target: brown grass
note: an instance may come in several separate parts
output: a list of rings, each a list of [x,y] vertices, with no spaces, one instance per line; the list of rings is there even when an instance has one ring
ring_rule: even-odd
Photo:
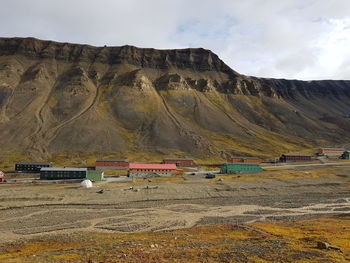
[[[2,244],[0,248],[0,262],[87,262],[90,258],[94,262],[224,262],[347,262],[350,258],[350,222],[349,217],[330,217],[318,219],[296,221],[259,223],[240,225],[221,225],[199,226],[188,229],[184,229],[169,231],[125,234],[113,233],[109,234],[97,233],[77,233],[68,235],[50,236],[23,242],[9,243]],[[317,241],[325,241],[341,247],[342,252],[333,250],[320,250],[316,248]]]
[[[215,178],[219,179],[217,180],[221,179],[229,181],[250,181],[271,180],[275,180],[292,179],[315,178],[335,177],[336,168],[316,168],[318,169],[298,170],[271,170],[258,173],[247,173],[237,174],[219,175]]]

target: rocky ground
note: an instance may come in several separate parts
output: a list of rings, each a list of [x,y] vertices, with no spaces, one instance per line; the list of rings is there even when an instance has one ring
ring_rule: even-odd
[[[46,183],[6,184],[0,185],[0,238],[3,242],[35,237],[45,234],[71,233],[81,231],[106,233],[152,231],[166,230],[213,224],[231,224],[277,220],[293,220],[318,217],[323,215],[346,214],[350,212],[350,168],[344,167],[326,171],[329,176],[315,177],[314,174],[321,174],[323,170],[301,171],[294,171],[299,177],[283,177],[283,172],[265,172],[260,179],[250,180],[256,175],[230,176],[212,179],[206,179],[201,176],[190,176],[170,178],[138,179],[133,181],[127,178],[112,179],[107,182],[97,183],[92,189],[84,189],[79,187],[79,183],[59,184],[51,182]]]

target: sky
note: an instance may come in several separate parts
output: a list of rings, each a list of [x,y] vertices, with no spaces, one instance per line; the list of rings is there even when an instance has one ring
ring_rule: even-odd
[[[132,45],[140,47],[165,49],[201,47],[211,50],[233,69],[242,74],[263,77],[310,80],[315,79],[350,79],[350,0],[97,0],[93,1],[85,0],[0,0],[0,37],[34,37],[47,40],[87,44],[99,46],[106,45],[111,46]]]

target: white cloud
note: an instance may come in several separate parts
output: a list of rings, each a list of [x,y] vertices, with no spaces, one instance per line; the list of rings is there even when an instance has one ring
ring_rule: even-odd
[[[329,78],[335,77],[336,78],[343,78],[350,79],[350,71],[344,73],[344,66],[350,62],[350,18],[346,19],[333,19],[329,20],[330,26],[329,24],[330,29],[328,33],[321,37],[317,44],[320,51],[319,58],[320,62],[319,66],[328,71],[325,75]]]
[[[94,45],[134,45],[142,47],[167,48],[202,47],[210,49],[218,55],[235,70],[243,74],[270,77],[311,79],[334,78],[350,78],[349,73],[343,70],[349,65],[350,15],[350,0],[249,0],[245,1],[233,0],[112,0],[89,1],[83,0],[30,0],[3,0],[0,11],[0,36],[29,36],[66,42],[86,43]]]

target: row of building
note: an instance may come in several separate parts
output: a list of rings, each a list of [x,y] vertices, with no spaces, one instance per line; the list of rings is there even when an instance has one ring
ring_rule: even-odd
[[[19,162],[15,164],[15,171],[22,173],[40,173],[40,180],[49,180],[72,179],[88,179],[92,181],[102,181],[104,178],[104,172],[90,169],[86,168],[60,167],[52,167],[52,162]]]
[[[20,162],[16,163],[15,168],[16,172],[40,173],[40,179],[50,180],[69,179],[89,179],[93,181],[99,181],[104,179],[104,174],[103,170],[124,169],[128,169],[128,176],[133,177],[171,176],[182,173],[181,167],[196,167],[197,165],[193,159],[187,158],[166,158],[160,163],[152,163],[148,164],[142,163],[131,163],[126,159],[97,159],[95,165],[94,169],[82,168],[52,167],[52,163],[46,162]],[[221,173],[232,173],[255,172],[259,172],[263,170],[260,165],[264,160],[257,157],[230,157],[221,167]],[[321,148],[316,155],[321,156],[336,157],[340,157],[344,159],[350,159],[350,152],[340,148]],[[283,154],[279,159],[280,162],[286,162],[311,161],[316,157],[306,154]]]
[[[92,181],[100,181],[104,179],[104,172],[101,170],[118,169],[128,169],[128,175],[132,177],[139,177],[162,176],[169,176],[181,173],[176,164],[163,163],[159,164],[148,164],[130,163],[126,160],[116,159],[97,159],[95,169],[66,167],[52,167],[52,162],[19,162],[15,164],[15,171],[21,173],[40,173],[40,180],[49,180],[72,179],[88,179]]]
[[[168,158],[159,163],[129,163],[129,161],[125,159],[97,159],[95,165],[95,170],[83,168],[52,167],[52,163],[48,162],[20,162],[16,163],[15,168],[16,172],[35,173],[40,173],[40,179],[45,180],[74,179],[88,179],[94,181],[98,181],[103,180],[103,170],[120,169],[128,169],[128,177],[139,177],[170,176],[176,175],[182,173],[181,167],[193,167],[197,166],[193,159],[185,158]],[[263,160],[259,158],[251,157],[233,157],[228,159],[226,163],[221,166],[221,172],[224,173],[258,172],[262,171],[260,164]]]
[[[260,165],[264,160],[260,158],[256,157],[229,157],[226,163],[221,166],[221,173],[231,173],[252,172],[258,172],[263,171]],[[330,158],[350,159],[350,151],[346,151],[345,149],[341,148],[321,148],[317,151],[316,156],[324,156]],[[306,162],[314,160],[315,156],[307,154],[300,154],[282,154],[279,159],[279,162]]]
[[[128,176],[133,177],[140,177],[163,176],[169,176],[178,174],[182,172],[179,168],[188,167],[196,167],[197,165],[193,159],[185,158],[168,158],[163,160],[160,164],[147,164],[131,163],[129,164],[127,160],[121,159],[98,159],[96,162],[96,170],[105,169],[124,169],[128,168]],[[227,159],[227,162],[221,166],[221,173],[230,173],[253,172],[258,172],[262,171],[260,164],[264,161],[260,158],[254,157],[232,157]]]
[[[97,159],[95,163],[95,166],[96,170],[103,170],[122,169],[129,169],[130,165],[129,161],[126,159]],[[192,159],[188,158],[166,158],[160,163],[163,164],[173,164],[177,166],[178,167],[195,167],[197,166],[196,162]]]
[[[317,151],[316,156],[320,157],[322,156],[330,158],[350,159],[350,151],[348,151],[343,148],[321,148]],[[311,161],[315,159],[315,155],[305,154],[284,154],[279,158],[280,162],[288,162],[307,161]]]

